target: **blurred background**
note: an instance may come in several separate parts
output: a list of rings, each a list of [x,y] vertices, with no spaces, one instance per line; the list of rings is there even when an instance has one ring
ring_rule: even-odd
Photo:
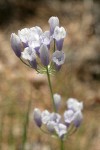
[[[55,140],[47,135],[44,134],[38,129],[33,121],[33,110],[36,106],[42,110],[47,109],[52,110],[51,105],[49,91],[46,76],[38,75],[35,71],[30,69],[23,64],[15,55],[12,50],[10,44],[10,36],[13,31],[17,34],[17,31],[23,28],[28,27],[32,27],[37,25],[44,29],[49,29],[48,21],[49,17],[54,16],[58,16],[60,20],[60,24],[66,28],[68,35],[64,42],[64,50],[66,54],[66,61],[61,69],[56,75],[52,77],[52,81],[54,93],[58,93],[62,95],[63,104],[61,112],[66,108],[65,105],[66,100],[70,97],[78,98],[77,99],[84,102],[84,119],[82,125],[78,131],[71,137],[65,142],[66,149],[75,150],[100,150],[100,1],[98,0],[0,0],[0,150],[54,150],[59,149],[59,144],[55,138]],[[26,142],[24,142],[25,133],[26,125],[27,127],[27,137]],[[27,113],[29,113],[29,124],[26,119]],[[23,142],[25,143],[24,148],[22,148]],[[28,105],[30,105],[30,109],[28,111]]]

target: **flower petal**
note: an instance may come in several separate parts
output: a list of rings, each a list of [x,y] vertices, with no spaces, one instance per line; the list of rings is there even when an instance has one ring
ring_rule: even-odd
[[[48,21],[50,25],[50,30],[51,36],[54,32],[54,30],[56,26],[59,26],[59,21],[58,17],[57,17],[51,16],[53,17],[50,17],[49,21]]]
[[[39,50],[40,54],[40,58],[42,63],[44,66],[48,66],[49,62],[49,51],[46,45],[44,44],[42,44]]]
[[[35,108],[33,113],[34,117],[34,120],[38,127],[41,127],[42,123],[41,116],[41,111],[37,108]]]
[[[65,56],[63,51],[60,51],[56,50],[53,54],[52,56],[52,60],[55,64],[60,66],[61,65],[63,64],[65,60]]]
[[[20,38],[14,33],[11,34],[11,39],[10,40],[11,42],[11,46],[17,57],[21,57],[22,46],[21,43]]]

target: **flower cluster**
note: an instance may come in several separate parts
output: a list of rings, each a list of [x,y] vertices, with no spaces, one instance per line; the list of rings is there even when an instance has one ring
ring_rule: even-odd
[[[65,111],[62,116],[58,113],[58,110],[61,104],[61,96],[58,94],[54,94],[54,99],[55,105],[57,109],[57,112],[53,112],[51,113],[47,110],[42,111],[44,112],[39,111],[41,110],[37,108],[34,109],[34,119],[37,126],[45,132],[49,134],[54,135],[62,139],[66,139],[66,136],[68,136],[72,134],[73,132],[77,130],[77,129],[80,125],[82,121],[83,117],[82,112],[81,112],[83,108],[83,104],[82,102],[78,102],[77,100],[73,98],[69,98],[66,103],[68,109],[66,110]]]
[[[49,22],[50,28],[48,31],[43,32],[41,28],[38,26],[37,26],[30,28],[25,28],[21,30],[18,31],[18,35],[17,35],[14,33],[11,34],[11,46],[17,57],[18,57],[27,65],[33,68],[39,72],[41,73],[41,68],[39,64],[40,64],[41,61],[42,66],[42,70],[47,67],[51,69],[51,68],[58,70],[60,69],[65,60],[65,56],[63,50],[62,50],[64,38],[66,37],[66,32],[64,28],[59,25],[59,21],[58,17],[51,17],[48,22]],[[54,44],[54,48],[52,56],[50,58],[50,53],[51,45],[52,41]]]

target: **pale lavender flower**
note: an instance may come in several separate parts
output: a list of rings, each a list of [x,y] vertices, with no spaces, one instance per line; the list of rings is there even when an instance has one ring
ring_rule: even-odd
[[[77,127],[79,127],[83,119],[83,116],[81,111],[80,110],[74,113],[73,121],[73,124]]]
[[[40,39],[41,43],[46,45],[48,48],[49,49],[50,48],[50,44],[53,38],[52,37],[51,35],[50,37],[50,31],[45,31],[40,37]]]
[[[42,126],[41,113],[41,111],[37,108],[35,108],[33,113],[34,117],[34,120],[37,126],[40,127]]]
[[[75,110],[75,112],[80,110],[80,112],[83,108],[83,102],[78,102],[77,99],[71,98],[69,98],[66,103],[67,103],[67,105],[68,109],[72,109],[74,112]]]
[[[72,110],[68,110],[64,112],[64,120],[67,126],[70,127],[68,126],[72,123],[76,126],[74,127],[79,127],[83,119],[83,116],[81,111],[80,110],[75,112]]]
[[[22,58],[29,61],[31,66],[33,67],[31,68],[37,69],[36,55],[36,53],[34,49],[27,47],[26,47],[22,53],[21,51],[21,54]]]
[[[71,124],[74,118],[74,111],[72,110],[68,110],[64,112],[64,120],[67,126],[71,125],[70,124],[70,122]]]
[[[54,32],[54,30],[56,26],[59,26],[59,21],[58,17],[56,17],[52,16],[53,17],[50,17],[48,22],[49,22],[50,26],[50,30],[51,36]]]
[[[65,125],[61,123],[57,124],[54,126],[56,132],[59,137],[63,139],[64,135],[67,133],[67,129],[66,125]]]
[[[36,40],[32,41],[29,41],[28,44],[30,48],[35,49],[37,55],[39,56],[39,49],[41,44],[40,40]]]
[[[39,50],[40,56],[41,61],[44,66],[48,66],[49,62],[49,51],[46,45],[44,44],[42,44]]]
[[[61,96],[60,95],[56,93],[56,94],[53,95],[54,99],[54,102],[57,110],[58,110],[61,104]]]
[[[11,42],[11,46],[13,50],[17,57],[21,57],[22,45],[19,37],[14,33],[12,33],[11,36],[10,40]]]
[[[33,32],[31,33],[36,33],[35,38],[36,39],[38,39],[41,34],[43,33],[42,29],[38,26],[36,26],[29,29]],[[34,36],[34,35],[33,34],[33,36]],[[37,36],[36,37],[36,35],[37,35]]]
[[[34,27],[30,28],[31,33],[30,36],[28,43],[28,46],[35,49],[37,54],[38,54],[39,57],[39,49],[41,44],[40,37],[43,33],[41,28],[37,26]]]
[[[61,117],[58,113],[54,113],[54,112],[50,114],[49,119],[46,125],[47,128],[50,133],[55,133],[55,127],[59,122],[60,124],[61,118]]]
[[[52,60],[55,64],[56,70],[59,70],[60,69],[62,64],[64,64],[65,59],[65,55],[63,51],[59,51],[57,50],[53,53],[52,58]]]
[[[48,121],[47,125],[46,125],[48,130],[50,133],[54,133],[55,131],[54,125],[55,127],[57,123],[53,121]]]
[[[27,60],[31,61],[35,59],[36,59],[36,54],[35,50],[28,47],[26,47],[22,53],[21,51],[21,54],[22,58]]]
[[[44,110],[41,115],[42,119],[42,123],[45,124],[49,123],[47,122],[50,121],[50,112],[48,110]]]
[[[55,123],[59,123],[61,120],[61,115],[57,114],[59,113],[54,113],[54,112],[50,114],[50,121],[54,121]]]
[[[28,46],[28,43],[30,36],[31,33],[29,28],[25,28],[21,30],[18,30],[18,35],[20,39],[23,43],[25,47]]]
[[[21,30],[18,31],[18,35],[23,43],[24,47],[30,46],[31,48],[35,48],[40,47],[40,35],[43,33],[41,28],[37,26],[30,28],[25,28]]]
[[[60,50],[58,51],[62,50],[64,38],[66,37],[66,32],[64,28],[63,27],[59,27],[57,26],[54,31],[53,38],[55,39],[56,43],[57,50]]]

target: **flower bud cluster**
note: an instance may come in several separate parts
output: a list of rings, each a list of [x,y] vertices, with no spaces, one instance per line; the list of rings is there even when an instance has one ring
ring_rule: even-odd
[[[60,27],[58,17],[50,17],[49,21],[50,29],[44,32],[42,30],[39,26],[37,26],[30,28],[25,28],[21,30],[18,30],[18,34],[17,35],[14,33],[11,34],[11,46],[17,57],[18,57],[23,60],[24,63],[24,60],[26,64],[31,67],[38,71],[40,70],[39,65],[41,61],[41,63],[43,67],[41,68],[44,68],[48,66],[49,65],[53,64],[50,68],[54,67],[53,69],[59,70],[64,62],[65,60],[65,56],[63,51],[62,50],[64,38],[66,37],[66,32],[64,28],[65,27]],[[50,53],[51,43],[54,42],[54,49],[52,55],[50,59]]]
[[[68,109],[64,111],[64,112],[61,116],[58,112],[58,108],[60,107],[61,103],[61,96],[57,94],[54,94],[54,99],[55,105],[57,108],[57,112],[53,112],[51,113],[47,110],[45,110],[41,112],[40,109],[36,108],[34,110],[34,120],[37,126],[45,132],[51,135],[56,136],[64,140],[65,138],[66,140],[66,137],[70,135],[77,130],[77,129],[80,125],[82,121],[83,117],[82,112],[83,107],[83,103],[82,102],[78,102],[77,100],[73,98],[69,98],[66,103]]]

